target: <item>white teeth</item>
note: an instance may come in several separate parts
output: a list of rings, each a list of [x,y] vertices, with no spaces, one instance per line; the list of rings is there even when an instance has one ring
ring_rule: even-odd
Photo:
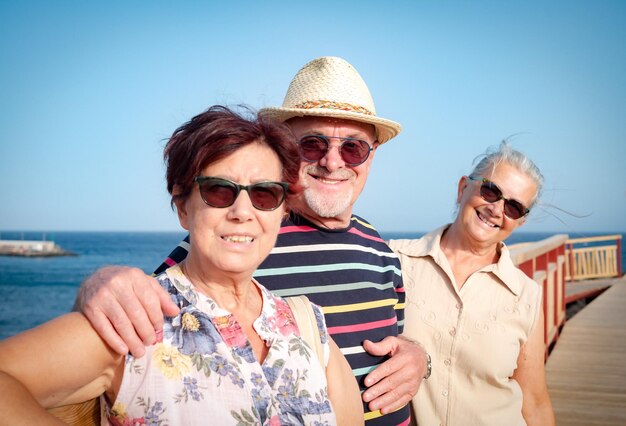
[[[477,215],[482,222],[493,228],[499,227],[497,225],[490,222],[485,219],[480,213],[481,212],[477,212]]]
[[[337,184],[341,182],[342,181],[333,180],[329,180],[319,177],[317,177],[317,181],[318,180],[323,183],[328,184]]]
[[[251,243],[254,239],[253,237],[247,236],[224,236],[223,239],[228,242],[241,243]]]

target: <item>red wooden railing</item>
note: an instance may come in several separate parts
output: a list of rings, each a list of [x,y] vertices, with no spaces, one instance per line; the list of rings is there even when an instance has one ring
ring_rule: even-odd
[[[567,235],[556,235],[537,242],[520,244],[510,247],[511,256],[514,263],[525,273],[543,288],[543,300],[545,353],[546,359],[549,352],[558,338],[561,329],[565,322],[566,317],[565,294],[565,279],[566,275],[565,264]]]

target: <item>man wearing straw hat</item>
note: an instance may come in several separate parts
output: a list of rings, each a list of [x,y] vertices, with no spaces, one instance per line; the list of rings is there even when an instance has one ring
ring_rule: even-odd
[[[305,191],[291,206],[292,213],[283,223],[275,248],[256,273],[255,278],[278,295],[289,296],[303,294],[323,308],[329,332],[346,357],[362,389],[366,404],[365,420],[368,425],[392,425],[408,424],[409,409],[407,404],[415,394],[422,379],[429,375],[425,352],[416,344],[397,336],[402,332],[404,295],[399,261],[373,227],[352,212],[353,206],[363,189],[377,148],[397,135],[402,129],[398,123],[377,116],[369,90],[358,72],[344,59],[333,57],[322,57],[309,62],[293,78],[281,107],[262,109],[259,114],[287,122],[299,142],[302,158],[300,182]],[[129,347],[134,355],[141,356],[144,351],[142,342],[151,343],[155,338],[155,330],[161,330],[163,313],[173,316],[178,310],[153,280],[138,269],[109,266],[97,272],[82,285],[77,304],[111,346],[121,353],[126,353]],[[156,273],[183,260],[187,253],[188,237],[170,255]]]

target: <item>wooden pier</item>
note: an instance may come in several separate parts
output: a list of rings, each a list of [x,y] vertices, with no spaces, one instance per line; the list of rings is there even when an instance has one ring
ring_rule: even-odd
[[[547,382],[554,407],[558,425],[563,426],[604,425],[626,425],[626,276],[623,276],[572,318],[566,322],[555,347],[548,359],[546,366]]]
[[[621,235],[583,239],[568,239],[568,235],[556,235],[541,241],[510,246],[511,256],[516,265],[543,288],[543,300],[547,382],[558,426],[599,426],[626,425],[626,276],[622,276],[621,249]]]
[[[65,250],[51,241],[11,240],[0,240],[0,255],[5,256],[36,257],[69,256],[75,256],[75,254]]]
[[[621,251],[621,234],[600,237],[569,239],[567,235],[559,234],[540,241],[518,244],[509,246],[512,260],[519,268],[543,288],[543,297],[545,352],[546,359],[556,344],[569,313],[580,309],[585,301],[602,293],[617,278],[622,276]],[[577,302],[574,310],[569,309],[573,302]]]

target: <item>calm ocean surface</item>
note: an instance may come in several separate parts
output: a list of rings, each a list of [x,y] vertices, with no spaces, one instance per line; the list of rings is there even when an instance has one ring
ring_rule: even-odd
[[[47,232],[44,239],[52,240],[65,249],[79,255],[70,257],[30,258],[0,256],[0,340],[32,327],[71,310],[77,290],[81,282],[98,268],[105,265],[129,265],[139,267],[149,274],[156,268],[185,235],[181,232],[164,233],[98,232]],[[0,239],[12,239],[39,240],[44,238],[42,232],[10,232],[0,231]],[[518,242],[535,241],[554,235],[552,233],[527,233],[519,232],[507,240],[508,245]],[[419,238],[424,233],[382,233],[383,238]],[[622,256],[622,264],[626,266],[624,250]],[[607,234],[585,234],[580,236],[605,235]]]

